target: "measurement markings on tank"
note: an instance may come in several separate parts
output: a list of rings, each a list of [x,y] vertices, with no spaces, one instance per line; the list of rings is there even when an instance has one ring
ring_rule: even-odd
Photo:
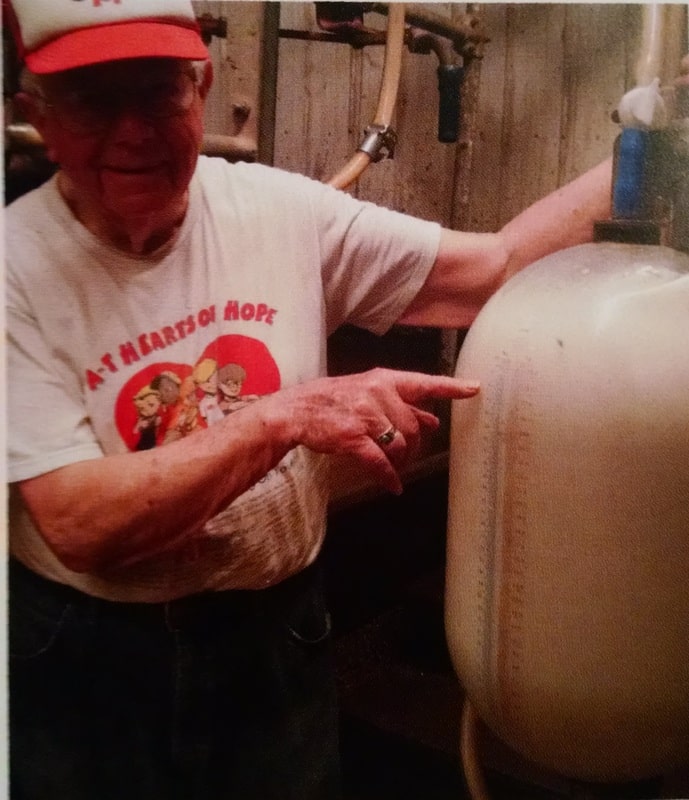
[[[521,358],[517,364],[505,352],[497,361],[498,374],[491,384],[495,390],[482,435],[484,455],[482,474],[482,547],[480,571],[483,597],[484,629],[482,660],[488,674],[492,676],[494,711],[500,717],[516,718],[520,712],[519,690],[523,658],[523,622],[525,578],[526,573],[525,550],[527,515],[526,495],[528,486],[530,451],[530,425],[533,418],[533,406],[528,397],[528,386],[532,384],[533,370],[528,359]]]
[[[508,356],[504,353],[495,360],[494,372],[486,382],[491,388],[490,399],[487,399],[480,437],[481,445],[481,462],[480,537],[479,573],[477,605],[481,615],[480,633],[481,637],[480,659],[484,676],[490,676],[491,686],[497,687],[499,679],[495,654],[497,645],[494,618],[497,586],[496,573],[498,536],[499,480],[501,451],[498,432],[500,425],[501,411],[505,402],[505,384],[509,366]],[[497,691],[489,691],[488,696],[491,700],[497,696]],[[491,709],[494,714],[498,709]]]

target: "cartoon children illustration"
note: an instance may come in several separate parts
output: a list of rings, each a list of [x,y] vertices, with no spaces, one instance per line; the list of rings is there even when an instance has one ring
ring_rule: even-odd
[[[208,425],[221,421],[224,415],[218,404],[218,381],[217,362],[210,358],[205,358],[196,365],[193,371],[193,379],[198,389],[203,393],[199,403],[199,411],[202,417]]]
[[[153,378],[150,383],[151,388],[152,388],[160,393],[161,403],[167,408],[171,408],[178,402],[180,393],[181,379],[176,373],[169,370],[165,370]]]
[[[133,430],[134,434],[140,434],[135,448],[137,451],[151,449],[156,446],[157,433],[162,420],[159,411],[161,404],[160,393],[147,384],[134,395],[133,400],[138,416]]]
[[[240,396],[243,383],[246,379],[246,370],[240,364],[232,363],[227,363],[218,370],[218,404],[223,413],[226,415],[243,407],[252,401],[258,399],[259,395],[248,395]]]
[[[167,370],[155,376],[150,382],[151,388],[159,392],[161,403],[159,413],[161,420],[158,437],[158,444],[161,444],[167,431],[170,426],[170,419],[174,411],[174,408],[179,401],[181,378],[174,372]]]
[[[182,438],[199,429],[206,427],[205,421],[200,414],[198,400],[196,396],[196,384],[192,375],[188,375],[180,384],[178,400],[172,410],[164,437],[164,444]]]
[[[228,363],[219,368],[215,359],[205,357],[196,364],[191,374],[183,379],[175,371],[165,370],[158,373],[132,397],[138,415],[133,433],[138,436],[134,449],[144,450],[174,441],[221,420],[227,415],[258,399],[259,395],[242,395],[241,390],[247,376],[245,368],[237,363]]]

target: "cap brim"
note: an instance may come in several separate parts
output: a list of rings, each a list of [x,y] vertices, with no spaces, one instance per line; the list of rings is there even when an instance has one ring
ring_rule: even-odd
[[[209,58],[208,51],[196,28],[156,21],[146,21],[138,20],[86,28],[73,31],[47,43],[36,51],[26,54],[25,61],[27,68],[37,74],[45,74],[117,60],[148,57],[164,57],[200,60]]]

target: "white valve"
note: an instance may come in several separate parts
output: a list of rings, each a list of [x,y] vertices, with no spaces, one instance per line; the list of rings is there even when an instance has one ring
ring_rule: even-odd
[[[659,90],[660,82],[659,78],[655,78],[649,85],[636,87],[625,94],[621,99],[618,105],[618,114],[621,125],[625,128],[637,128],[649,130],[657,130],[666,127],[668,122],[668,116],[666,104]]]

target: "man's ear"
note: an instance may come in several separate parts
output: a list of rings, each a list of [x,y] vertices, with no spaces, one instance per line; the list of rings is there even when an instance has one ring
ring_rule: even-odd
[[[40,108],[38,99],[34,95],[21,91],[14,95],[13,101],[21,119],[24,119],[40,131],[43,126],[43,114]]]
[[[205,100],[211,87],[213,80],[213,68],[211,60],[207,60],[204,65],[203,76],[199,84],[198,89],[200,97]]]
[[[21,91],[14,95],[13,100],[15,106],[21,118],[31,124],[39,134],[43,141],[48,159],[52,161],[56,160],[52,151],[46,138],[46,121],[45,114],[41,107],[41,102],[35,95]]]

